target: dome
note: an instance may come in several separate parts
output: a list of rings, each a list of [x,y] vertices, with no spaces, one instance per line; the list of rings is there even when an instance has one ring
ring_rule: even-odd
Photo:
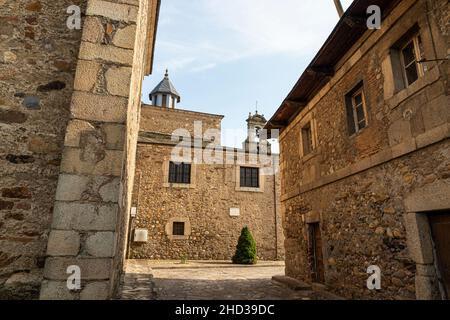
[[[172,83],[169,78],[168,70],[166,70],[165,76],[163,80],[151,91],[150,96],[149,94],[151,100],[153,96],[159,95],[157,94],[171,95],[176,98],[178,104],[181,100],[180,94],[177,91]]]

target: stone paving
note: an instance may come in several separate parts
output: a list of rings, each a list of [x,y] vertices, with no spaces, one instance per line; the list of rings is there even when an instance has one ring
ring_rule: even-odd
[[[306,291],[295,291],[288,288],[271,280],[272,276],[284,274],[284,262],[260,262],[255,266],[237,266],[225,261],[200,261],[183,263],[176,261],[128,260],[126,271],[123,281],[120,299],[129,300],[259,300],[301,300],[320,299],[320,295],[316,292]]]

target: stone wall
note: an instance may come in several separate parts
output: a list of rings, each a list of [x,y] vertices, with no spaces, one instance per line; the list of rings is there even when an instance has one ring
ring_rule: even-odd
[[[70,102],[81,35],[81,30],[69,30],[66,25],[66,8],[73,4],[81,6],[83,12],[86,4],[86,0],[65,0],[55,1],[33,0],[0,0],[0,186],[0,298],[35,298],[38,294],[44,263],[45,253],[61,158],[65,129],[70,116]]]
[[[194,121],[202,121],[203,132],[209,129],[216,129],[221,130],[221,122],[223,116],[190,111],[188,110],[166,108],[148,105],[143,105],[141,115],[140,130],[143,131],[156,132],[170,134],[177,129],[182,128],[188,130],[193,137],[194,131]]]
[[[140,143],[138,149],[136,175],[140,177],[135,196],[138,214],[132,228],[143,228],[148,230],[149,236],[147,243],[132,243],[130,258],[141,259],[180,259],[184,256],[193,260],[203,259],[228,260],[233,256],[242,227],[248,226],[256,240],[259,259],[267,260],[279,260],[284,258],[284,251],[282,246],[283,238],[280,221],[279,210],[275,211],[275,197],[278,190],[274,190],[278,176],[269,175],[261,177],[262,190],[254,192],[238,190],[236,181],[237,165],[229,165],[193,164],[190,187],[175,186],[166,183],[170,156],[173,146]],[[191,231],[189,238],[182,240],[170,239],[166,229],[172,219],[189,222]],[[230,217],[230,208],[240,208],[240,217]]]
[[[410,255],[407,239],[405,218],[406,210],[404,200],[412,191],[450,179],[450,144],[448,140],[416,152],[331,184],[306,192],[299,196],[284,202],[286,213],[285,229],[286,235],[286,269],[288,275],[305,280],[310,281],[307,247],[308,243],[307,224],[301,219],[311,212],[320,212],[320,223],[324,248],[323,252],[326,269],[326,285],[338,294],[348,298],[390,299],[395,298],[415,298],[415,286],[416,264]],[[382,289],[378,292],[366,289],[367,268],[371,265],[378,265],[382,271]]]
[[[223,116],[185,110],[165,108],[143,105],[141,115],[140,138],[138,147],[136,176],[138,180],[134,188],[133,205],[137,207],[138,214],[132,226],[133,230],[141,228],[148,230],[149,238],[147,243],[131,242],[130,258],[146,259],[180,259],[185,256],[189,259],[230,259],[233,254],[242,228],[248,225],[256,240],[259,258],[267,260],[276,260],[284,258],[282,223],[280,212],[280,187],[278,174],[262,176],[261,190],[245,191],[240,189],[236,180],[239,161],[236,157],[248,163],[249,154],[236,149],[223,149],[223,164],[192,164],[191,185],[176,185],[168,183],[168,169],[171,154],[176,142],[171,141],[171,134],[177,129],[182,128],[187,130],[193,138],[195,134],[204,134],[209,129],[220,129]],[[189,239],[173,240],[167,229],[173,219],[184,221],[190,226]],[[273,155],[269,162],[260,166],[268,168],[278,163],[278,155]],[[240,217],[230,217],[230,208],[240,208]],[[194,132],[194,124],[197,120],[202,122],[202,132]],[[193,158],[206,150],[198,147],[191,150]],[[226,164],[227,150],[232,159],[230,164]],[[203,142],[203,147],[209,144],[208,140]],[[215,141],[214,145],[219,146],[221,141]]]
[[[414,191],[432,184],[449,181],[450,163],[449,137],[450,133],[449,86],[448,82],[449,62],[444,60],[427,62],[425,75],[405,90],[397,91],[394,87],[395,74],[391,65],[390,49],[415,23],[419,26],[426,59],[445,59],[449,52],[448,21],[449,5],[447,1],[405,1],[400,3],[383,23],[383,28],[377,32],[369,31],[345,56],[336,66],[336,72],[328,84],[309,102],[307,106],[280,135],[282,188],[282,210],[285,214],[286,254],[287,274],[311,282],[308,249],[307,221],[312,217],[320,223],[325,269],[325,283],[332,291],[349,298],[408,298],[421,297],[417,292],[420,287],[416,271],[420,267],[410,254],[411,249],[407,243],[405,199]],[[362,81],[368,108],[368,126],[356,135],[349,135],[345,109],[345,95]],[[298,141],[301,129],[307,119],[315,120],[317,145],[313,154],[302,158]],[[381,266],[383,278],[383,290],[377,292],[366,289],[367,267],[373,264]]]
[[[2,38],[0,116],[1,134],[6,143],[1,146],[2,173],[0,243],[0,297],[13,298],[33,298],[37,296],[41,282],[44,277],[40,293],[41,299],[106,299],[114,295],[122,269],[134,171],[134,163],[138,131],[142,78],[151,71],[154,39],[160,1],[117,0],[61,1],[36,1],[1,1],[2,24],[0,28]],[[67,6],[80,4],[85,17],[82,22],[83,31],[69,31],[66,25]],[[81,268],[82,288],[77,291],[69,291],[66,285],[68,265],[75,265]]]
[[[114,296],[122,270],[134,172],[134,164],[138,127],[141,91],[141,85],[148,61],[152,56],[153,46],[148,47],[148,37],[154,37],[159,1],[126,1],[128,4],[97,0],[90,0],[86,9],[87,21],[84,27],[71,105],[71,120],[67,128],[52,224],[47,250],[47,256],[40,299],[106,299]],[[81,270],[81,288],[76,291],[69,291],[66,284],[68,266],[78,266]]]

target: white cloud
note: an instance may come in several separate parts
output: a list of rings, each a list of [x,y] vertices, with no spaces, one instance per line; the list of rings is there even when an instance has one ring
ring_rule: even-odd
[[[192,68],[191,71],[192,72],[199,72],[207,70],[214,68],[217,64],[215,63],[209,63],[207,64]]]
[[[267,0],[230,0],[226,1],[218,0],[207,0],[203,2],[210,16],[225,28],[235,33],[235,40],[243,45],[246,52],[250,51],[256,54],[281,53],[303,54],[320,44],[324,35],[328,33],[337,20],[333,2],[329,1],[328,6],[318,6],[317,0],[285,0],[281,1]]]
[[[162,22],[158,36],[157,53],[163,58],[157,65],[157,71],[162,71],[166,66],[173,70],[184,70],[192,72],[199,72],[213,68],[219,64],[257,55],[286,54],[299,56],[301,58],[315,53],[331,31],[338,19],[334,4],[332,0],[217,0],[175,0],[163,2],[162,14]],[[343,0],[344,7],[348,7],[350,0]]]

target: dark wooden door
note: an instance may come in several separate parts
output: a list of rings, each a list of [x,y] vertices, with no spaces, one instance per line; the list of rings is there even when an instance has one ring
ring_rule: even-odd
[[[445,288],[446,292],[446,297],[449,298],[450,288],[450,211],[440,213],[434,213],[429,215],[429,219],[431,227],[432,233],[437,259],[441,280]]]
[[[324,281],[324,270],[322,250],[322,243],[320,227],[319,223],[308,224],[309,230],[309,252],[311,271],[311,277],[314,282],[323,283]]]

